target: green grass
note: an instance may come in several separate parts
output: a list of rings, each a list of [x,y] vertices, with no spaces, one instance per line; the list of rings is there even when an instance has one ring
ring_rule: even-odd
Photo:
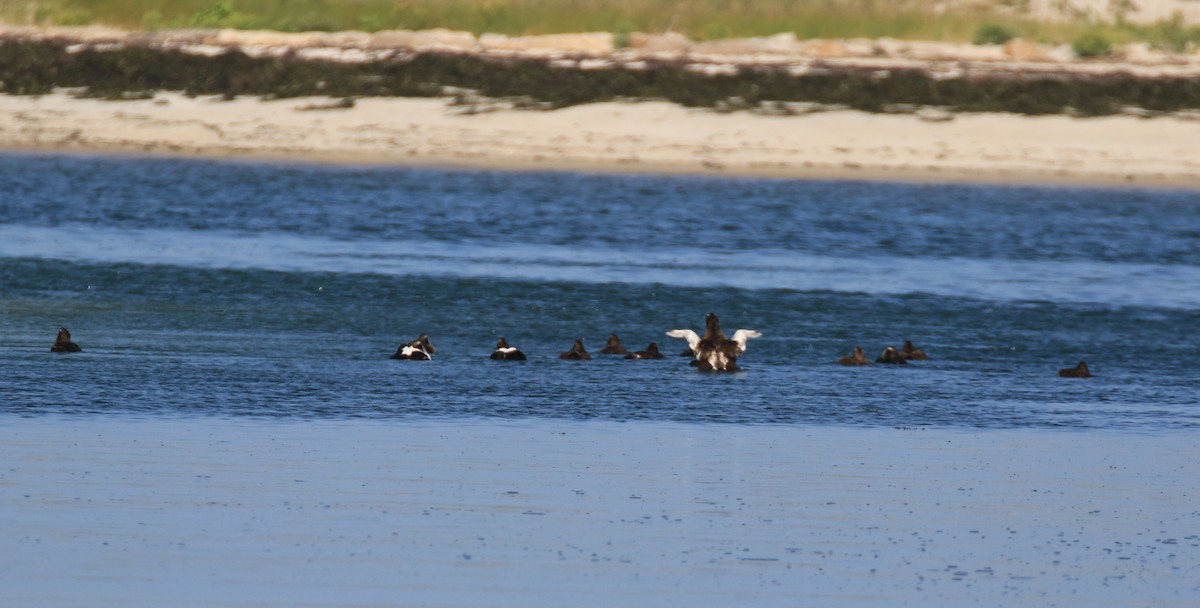
[[[799,38],[891,38],[969,42],[983,23],[1002,24],[1018,36],[1065,43],[1083,31],[1083,24],[1045,24],[1017,19],[995,8],[979,7],[943,12],[934,11],[935,0],[404,0],[35,0],[35,22],[61,25],[104,24],[133,29],[152,29],[189,27],[255,29],[273,29],[278,31],[416,29],[443,27],[481,33],[490,32],[514,35],[596,31],[621,32],[680,32],[694,39],[761,36],[793,31]],[[16,24],[28,21],[27,0],[0,3],[0,18]]]
[[[1101,32],[1097,31],[1089,31],[1082,34],[1072,42],[1072,47],[1075,53],[1080,57],[1086,58],[1097,57],[1103,57],[1111,54],[1113,49],[1111,40]]]
[[[1200,45],[1200,29],[1169,19],[1150,25],[1136,26],[1123,22],[1113,25],[1082,22],[1040,22],[1019,18],[1019,13],[1002,9],[1015,3],[1001,0],[988,4],[965,4],[956,10],[936,11],[937,0],[31,0],[0,0],[0,19],[10,22],[67,25],[102,24],[134,29],[207,28],[269,29],[277,31],[419,29],[442,27],[481,33],[487,32],[519,35],[599,31],[618,33],[675,31],[694,39],[763,36],[792,31],[798,38],[880,38],[972,42],[984,26],[1010,35],[1047,43],[1072,43],[1085,33],[1098,33],[1116,44],[1141,39],[1163,49],[1183,50]]]
[[[981,25],[977,28],[972,40],[976,44],[1004,44],[1016,36],[1014,32],[1007,27],[999,24],[989,22]]]

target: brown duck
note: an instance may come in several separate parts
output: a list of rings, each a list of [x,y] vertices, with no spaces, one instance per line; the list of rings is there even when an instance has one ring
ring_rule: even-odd
[[[719,325],[719,318],[710,312],[706,317],[706,329],[703,338],[690,329],[678,329],[666,331],[667,336],[686,339],[689,347],[694,353],[693,365],[704,371],[738,371],[736,360],[745,352],[748,339],[762,336],[760,332],[748,329],[738,329],[731,338],[726,337]]]
[[[559,355],[559,359],[570,360],[590,360],[591,356],[586,350],[581,339],[578,339],[574,341],[572,348],[568,351],[564,352]]]
[[[1091,377],[1089,369],[1085,361],[1081,361],[1076,367],[1060,369],[1057,374],[1059,377],[1078,378],[1086,378]]]
[[[70,353],[81,352],[81,347],[72,341],[70,332],[65,328],[59,328],[55,341],[50,350],[54,353]]]
[[[606,346],[599,352],[602,354],[628,354],[629,351],[622,346],[618,337],[614,332],[608,337]]]
[[[914,348],[914,347],[911,341],[905,341],[902,349],[900,352],[900,356],[908,360],[927,360],[926,353],[922,350]]]
[[[852,356],[843,357],[838,360],[839,365],[852,366],[870,365],[871,361],[866,357],[864,351],[859,347],[855,347]]]

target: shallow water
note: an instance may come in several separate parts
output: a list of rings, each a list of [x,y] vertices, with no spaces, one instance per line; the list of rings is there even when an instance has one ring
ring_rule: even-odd
[[[182,571],[158,566],[175,542],[170,535],[130,536],[140,512],[159,513],[188,537],[183,563],[233,585],[226,594],[198,593],[196,604],[239,605],[270,597],[308,598],[279,591],[296,575],[313,581],[312,605],[387,604],[402,591],[429,605],[560,603],[590,589],[625,586],[610,604],[727,604],[752,588],[760,603],[794,605],[814,596],[843,605],[1011,603],[1008,599],[1050,598],[1057,605],[1095,605],[1115,579],[1125,581],[1118,603],[1137,606],[1139,595],[1182,606],[1196,586],[1163,584],[1174,572],[1197,580],[1196,525],[1193,433],[1200,424],[1200,372],[1191,360],[1200,331],[1200,194],[1185,192],[361,168],[0,154],[0,422],[6,519],[45,529],[46,545],[6,523],[12,551],[43,547],[14,570],[0,600],[72,606],[89,595],[128,605],[121,588],[141,579],[148,598],[184,582]],[[598,470],[577,473],[584,490],[642,487],[741,472],[749,518],[703,542],[700,529],[610,529],[610,539],[630,546],[604,558],[638,567],[563,571],[560,586],[538,578],[570,543],[567,532],[599,521],[565,497],[522,505],[533,512],[568,512],[556,528],[534,514],[499,523],[535,548],[493,554],[478,587],[459,581],[460,541],[492,521],[491,498],[477,505],[457,491],[510,440],[523,446],[485,486],[527,484],[521,492],[554,493],[566,483],[556,461]],[[313,471],[330,506],[363,474],[392,467],[425,432],[452,437],[403,479],[423,476],[421,496],[401,501],[415,511],[461,499],[474,517],[433,529],[406,522],[404,531],[436,552],[383,543],[390,494],[369,496],[348,512],[306,511],[317,529],[300,531],[288,505],[293,487],[274,478],[283,470]],[[699,374],[680,357],[641,362],[595,354],[611,331],[633,350],[655,341],[670,355],[686,346],[663,330],[701,327],[708,311],[719,313],[725,329],[757,328],[740,374]],[[892,534],[930,535],[950,513],[1005,539],[1004,525],[1026,531],[1015,544],[980,543],[967,528],[944,551],[872,532],[891,513],[823,507],[776,494],[781,483],[803,494],[842,474],[869,484],[833,502],[919,503]],[[905,367],[843,368],[834,361],[861,345],[871,356],[909,338],[931,358]],[[108,462],[111,505],[94,515],[66,496],[89,461]],[[364,551],[405,560],[435,558],[387,584],[353,574]],[[257,505],[244,516],[284,522],[264,533],[209,521],[208,501]],[[1131,560],[1097,562],[1101,552],[1156,535],[1175,540],[1171,561],[1143,551]],[[238,447],[213,467],[243,470],[234,485],[206,488],[192,482],[225,442]],[[815,536],[818,549],[840,557],[832,579],[801,545],[775,538],[780,530]],[[389,361],[394,349],[426,332],[439,350],[430,362]],[[1114,457],[1148,482],[1087,483]],[[258,442],[288,441],[289,450],[265,470],[246,456]],[[1103,525],[1074,527],[1086,503],[1124,503]],[[486,358],[501,335],[530,355],[526,363],[500,363]],[[60,567],[73,540],[104,542],[79,559],[65,586]],[[58,327],[67,326],[84,352],[64,357],[47,352]],[[772,549],[763,561],[735,559],[743,531]],[[285,549],[293,537],[340,555],[318,571],[309,552]],[[864,574],[885,553],[900,580],[872,586]],[[652,513],[697,509],[691,491],[660,498]],[[244,572],[244,554],[277,553],[258,582]],[[974,485],[989,485],[987,502],[940,506]],[[1043,565],[1062,543],[1072,543],[1073,570]],[[559,361],[576,337],[596,355],[591,362]],[[1063,487],[1058,499],[1008,510],[1014,499]],[[1055,371],[1088,360],[1093,379],[1060,379]],[[663,566],[682,551],[707,556],[695,569]],[[327,442],[337,466],[309,463],[305,455]],[[577,436],[580,442],[554,447],[524,433]],[[969,558],[995,585],[955,575]],[[135,538],[117,551],[97,521],[117,521],[113,536]],[[925,450],[906,439],[912,431],[953,448]],[[167,448],[138,455],[137,444],[161,435]],[[624,502],[602,506],[604,521],[626,516]],[[695,459],[708,464],[696,478],[679,472]],[[179,497],[177,502],[144,493],[145,483]],[[1133,529],[1139,512],[1164,525]],[[870,458],[841,444],[878,446]],[[49,503],[24,496],[63,492]],[[795,580],[821,591],[807,597]]]
[[[0,344],[9,378],[0,388],[8,412],[203,413],[297,417],[442,415],[986,427],[1173,428],[1197,426],[1200,371],[1190,362],[1200,321],[1200,202],[1194,193],[476,172],[9,155],[0,165],[6,195],[0,209]],[[762,330],[744,359],[746,374],[700,378],[679,357],[651,363],[602,358],[580,366],[555,359],[579,337],[595,352],[612,331],[636,350],[655,340],[670,354],[684,349],[665,329],[701,326],[706,312],[718,312],[726,327]],[[907,338],[931,354],[931,360],[905,369],[842,369],[833,363],[858,345],[873,355]],[[439,350],[434,362],[416,365],[387,360],[398,344],[427,332]],[[46,351],[58,326],[68,326],[85,351],[80,356],[48,358]],[[531,355],[528,363],[505,366],[485,360],[500,335]],[[1060,380],[1054,372],[1086,359],[1097,376],[1083,383]]]
[[[1193,606],[1200,593],[1200,476],[1193,463],[1200,446],[1194,433],[1171,431],[1154,435],[1109,431],[911,429],[551,420],[290,420],[53,418],[11,420],[0,426],[0,454],[6,462],[0,487],[0,599],[13,606],[531,606],[733,606]]]

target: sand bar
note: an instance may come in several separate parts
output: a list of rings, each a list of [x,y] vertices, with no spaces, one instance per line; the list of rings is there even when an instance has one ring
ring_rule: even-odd
[[[960,606],[965,605],[1192,606],[1200,587],[1195,434],[868,428],[521,420],[446,420],[296,421],[261,419],[20,418],[0,417],[0,456],[6,464],[0,489],[0,604],[19,606],[517,606],[544,605],[619,606]]]
[[[1024,116],[1011,114],[907,115],[833,111],[786,117],[690,109],[663,102],[600,103],[549,111],[498,109],[491,105],[456,107],[447,99],[366,98],[349,108],[327,109],[335,100],[312,98],[281,100],[192,98],[163,92],[151,100],[109,101],[76,98],[64,92],[43,96],[0,96],[0,149],[143,154],[406,165],[429,165],[507,169],[683,173],[808,178],[1158,186],[1200,189],[1200,122],[1183,118]]]

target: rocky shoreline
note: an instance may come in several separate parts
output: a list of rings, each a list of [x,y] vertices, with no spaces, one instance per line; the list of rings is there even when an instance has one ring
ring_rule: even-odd
[[[766,38],[694,42],[675,34],[630,34],[623,47],[608,33],[514,37],[443,30],[415,31],[289,33],[230,30],[188,30],[141,32],[88,28],[0,28],[0,93],[43,94],[62,88],[80,89],[83,95],[113,99],[137,98],[163,89],[195,95],[252,95],[272,98],[314,95],[346,98],[460,96],[472,102],[482,99],[515,99],[518,106],[547,109],[614,100],[666,100],[686,106],[785,114],[841,109],[891,113],[996,111],[1087,116],[1123,114],[1142,116],[1200,113],[1200,53],[1168,54],[1134,44],[1103,60],[1076,58],[1069,47],[1048,47],[1020,40],[1001,45],[967,45],[879,40],[798,40],[788,33]]]

